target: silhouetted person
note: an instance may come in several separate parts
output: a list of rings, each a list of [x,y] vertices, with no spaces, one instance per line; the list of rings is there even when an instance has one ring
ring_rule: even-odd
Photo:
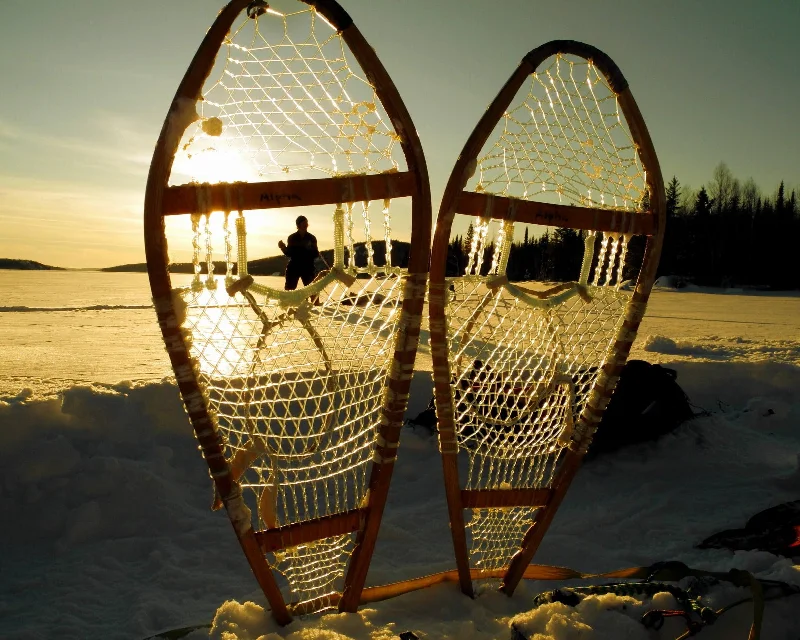
[[[320,255],[316,237],[308,232],[308,219],[304,216],[299,216],[296,220],[297,232],[290,235],[286,244],[282,240],[277,244],[281,250],[289,259],[285,274],[285,290],[296,290],[299,280],[302,280],[304,286],[308,286],[314,280],[315,274],[314,260]]]

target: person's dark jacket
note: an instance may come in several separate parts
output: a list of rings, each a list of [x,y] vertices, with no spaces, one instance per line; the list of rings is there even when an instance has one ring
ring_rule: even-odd
[[[320,255],[318,249],[317,240],[315,236],[307,232],[301,236],[299,232],[289,235],[287,240],[286,247],[283,252],[290,260],[289,264],[287,268],[298,273],[309,272],[314,270],[314,261]]]

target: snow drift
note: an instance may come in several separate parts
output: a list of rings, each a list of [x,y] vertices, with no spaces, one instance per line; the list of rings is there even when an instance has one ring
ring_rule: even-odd
[[[536,638],[609,637],[647,637],[634,615],[645,606],[608,597],[567,611],[553,604],[532,609],[532,596],[558,584],[529,581],[510,599],[495,592],[495,584],[481,585],[477,600],[465,599],[454,585],[444,585],[364,607],[357,615],[329,614],[296,621],[284,629],[274,627],[224,514],[210,513],[211,484],[172,383],[72,386],[57,397],[39,397],[31,390],[0,400],[0,517],[6,524],[1,530],[3,588],[0,597],[4,638],[95,637],[140,638],[170,628],[215,619],[211,637],[229,640],[251,638],[391,638],[408,629],[423,638],[510,638],[512,622]],[[800,446],[800,367],[778,362],[678,362],[671,364],[693,402],[711,412],[653,443],[638,445],[585,465],[578,475],[535,561],[596,572],[674,559],[711,571],[742,567],[763,576],[800,583],[800,571],[790,560],[759,551],[698,550],[693,546],[715,531],[738,526],[758,510],[799,496],[800,482],[796,461]],[[423,430],[406,429],[368,584],[381,584],[454,568],[436,439]],[[768,604],[763,637],[795,639],[800,632],[791,599]],[[702,633],[709,639],[746,636],[748,605]],[[420,411],[429,396],[429,374],[421,373],[414,382],[415,402],[410,411]],[[677,637],[670,623],[656,637]],[[192,637],[208,637],[205,629]]]

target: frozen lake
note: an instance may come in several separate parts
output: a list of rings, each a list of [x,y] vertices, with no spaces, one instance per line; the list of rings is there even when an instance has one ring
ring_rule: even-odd
[[[69,271],[33,272],[0,270],[0,334],[0,397],[14,395],[29,387],[37,393],[63,389],[77,382],[113,384],[124,380],[137,381],[159,380],[172,375],[152,308],[146,274]],[[654,290],[632,356],[653,362],[743,360],[763,359],[800,364],[800,293],[743,293]],[[417,365],[419,371],[431,371],[427,331],[423,331]],[[282,278],[263,278],[272,286],[282,287]],[[182,285],[189,281],[189,275],[178,275],[173,284]]]

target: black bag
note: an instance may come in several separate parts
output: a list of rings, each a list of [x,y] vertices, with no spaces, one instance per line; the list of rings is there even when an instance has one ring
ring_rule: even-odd
[[[698,545],[699,548],[725,548],[733,550],[750,550],[757,549],[792,558],[800,555],[800,500],[781,504],[754,515],[746,524],[744,529],[735,529],[722,531],[711,536]]]
[[[686,394],[677,383],[677,371],[641,360],[630,360],[622,370],[619,381],[590,446],[586,458],[591,459],[601,454],[611,452],[632,444],[655,440],[695,416]]]
[[[673,430],[682,423],[695,416],[686,395],[676,381],[677,373],[671,369],[639,360],[630,360],[623,369],[615,392],[607,408],[585,459],[591,459],[600,454],[615,451],[627,445],[653,440]],[[419,426],[434,433],[437,423],[434,401],[432,397],[427,409],[414,418],[410,419],[407,424],[412,427]],[[584,381],[594,378],[596,367],[574,376],[576,386],[583,386]],[[520,402],[513,394],[509,394],[509,403]],[[500,409],[506,412],[514,409],[504,405]],[[470,392],[457,389],[456,396]],[[508,413],[503,413],[498,417],[505,419]]]

